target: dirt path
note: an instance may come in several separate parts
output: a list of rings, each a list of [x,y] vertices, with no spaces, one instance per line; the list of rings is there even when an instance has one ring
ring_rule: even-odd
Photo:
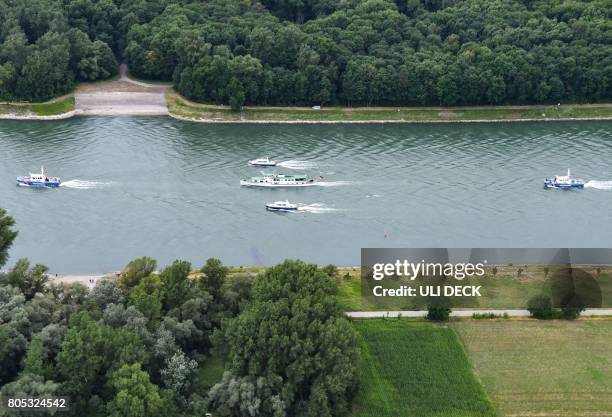
[[[130,79],[127,75],[127,66],[123,63],[120,68],[120,78],[112,81],[81,84],[75,94],[75,111],[77,115],[167,115],[168,111],[165,94],[168,87],[163,85],[150,84]]]
[[[410,317],[425,317],[428,312],[424,310],[420,311],[414,311],[410,310],[408,311],[354,311],[345,313],[347,317],[363,319],[374,318],[387,318]],[[502,316],[506,314],[510,317],[529,317],[530,315],[529,310],[502,310],[491,309],[487,310],[452,310],[451,315],[453,317],[472,317],[473,313],[486,314],[494,314],[498,316]],[[612,316],[612,309],[586,309],[581,314],[581,316]]]

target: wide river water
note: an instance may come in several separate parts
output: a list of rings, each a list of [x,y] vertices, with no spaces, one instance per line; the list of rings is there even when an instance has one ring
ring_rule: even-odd
[[[359,265],[361,247],[612,247],[612,123],[601,122],[423,125],[217,125],[186,123],[163,117],[139,118],[85,118],[50,122],[0,121],[0,205],[16,219],[19,235],[12,248],[9,265],[22,256],[49,266],[53,273],[95,273],[121,269],[130,259],[148,254],[164,265],[175,259],[186,259],[198,266],[213,255],[232,265],[269,265],[292,257],[312,262]],[[240,178],[259,174],[260,169],[248,167],[246,161],[259,156],[269,156],[283,162],[277,172],[321,175],[325,178],[321,186],[298,189],[250,189],[238,186]],[[66,184],[58,189],[39,190],[15,187],[15,177],[39,170],[42,164],[50,175],[59,175]],[[541,187],[545,176],[566,173],[568,166],[575,175],[589,181],[584,191],[546,191]],[[303,204],[301,212],[280,214],[265,211],[264,203],[281,199]]]

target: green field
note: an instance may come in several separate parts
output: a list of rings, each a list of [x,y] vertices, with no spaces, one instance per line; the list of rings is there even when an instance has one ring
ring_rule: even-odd
[[[15,114],[21,116],[33,115],[38,116],[50,116],[63,114],[74,110],[74,96],[70,95],[55,99],[45,103],[20,103],[0,104],[0,114]]]
[[[364,122],[371,121],[411,121],[415,122],[438,121],[461,121],[494,120],[587,118],[612,118],[612,105],[605,104],[597,105],[564,105],[559,107],[550,105],[532,106],[492,106],[470,107],[359,107],[355,108],[341,107],[324,107],[318,111],[307,107],[246,107],[240,112],[234,112],[227,106],[210,105],[191,102],[174,93],[167,94],[169,112],[180,117],[213,121],[299,121],[312,122],[321,121],[325,122],[358,121]]]
[[[461,321],[452,324],[462,339],[471,361],[489,396],[495,404],[500,417],[522,416],[563,417],[612,416],[612,320],[550,321],[530,321]]]
[[[475,376],[457,334],[450,328],[427,323],[408,320],[377,320],[354,321],[354,325],[360,334],[361,357],[361,368],[360,389],[354,405],[354,417],[469,417],[494,416],[495,412],[481,385]]]

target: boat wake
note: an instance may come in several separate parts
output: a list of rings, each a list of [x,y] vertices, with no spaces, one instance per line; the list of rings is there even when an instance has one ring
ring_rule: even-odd
[[[290,169],[299,170],[305,170],[312,169],[316,167],[316,163],[309,161],[294,160],[290,160],[288,161],[284,161],[277,164],[277,166],[278,166]]]
[[[352,182],[344,181],[318,181],[314,183],[316,185],[324,187],[330,187],[341,186],[350,185],[351,183]]]
[[[63,182],[62,182],[60,186],[63,187],[77,189],[89,189],[100,188],[110,184],[109,182],[105,182],[91,181],[75,179]]]
[[[314,204],[305,205],[301,205],[298,207],[298,211],[313,213],[326,213],[335,212],[339,211],[339,209],[328,207],[324,204],[320,203],[316,203]]]
[[[585,183],[585,188],[592,188],[602,190],[612,190],[612,181],[600,181],[592,180]]]

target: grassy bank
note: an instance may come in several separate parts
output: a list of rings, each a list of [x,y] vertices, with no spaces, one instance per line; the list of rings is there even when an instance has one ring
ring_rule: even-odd
[[[7,115],[9,114],[26,117],[29,116],[54,116],[63,114],[74,110],[74,95],[68,95],[43,103],[10,103],[0,104],[0,115]]]
[[[542,265],[499,265],[494,276],[492,268],[485,268],[486,276],[476,279],[466,279],[458,281],[451,280],[450,285],[482,285],[482,297],[472,297],[454,298],[454,308],[483,309],[525,309],[530,298],[541,293],[551,291],[547,279],[554,274],[554,267],[547,268]],[[360,268],[341,268],[337,280],[339,289],[338,293],[339,301],[345,311],[426,310],[427,301],[419,297],[362,297]],[[603,267],[598,271],[596,267],[586,266],[578,267],[591,275],[597,282],[601,290],[603,306],[612,306],[612,267]],[[428,284],[423,279],[412,282],[397,281],[396,286],[403,285],[416,286]]]
[[[423,322],[416,322],[405,320],[378,320],[356,321],[354,324],[360,336],[361,358],[361,368],[360,389],[355,402],[354,417],[407,417],[411,416],[434,417],[462,417],[495,416],[495,412],[480,383],[476,378],[458,337],[452,329]]]
[[[612,118],[612,104],[590,105],[563,105],[559,107],[547,105],[543,106],[502,106],[435,108],[398,107],[365,107],[361,108],[325,107],[320,110],[298,107],[245,107],[242,112],[234,112],[228,107],[195,103],[189,101],[171,91],[167,96],[169,112],[175,116],[196,120],[226,122],[260,122],[271,121],[288,122],[292,121],[315,122],[356,122],[379,121],[411,122],[460,121],[496,120],[505,121],[525,119],[544,120],[552,119],[597,118]]]
[[[505,321],[501,322],[461,321],[452,324],[462,339],[471,361],[488,394],[495,404],[500,417],[514,416],[569,417],[600,416],[612,416],[612,320],[574,322],[558,321],[545,322],[539,321]]]

